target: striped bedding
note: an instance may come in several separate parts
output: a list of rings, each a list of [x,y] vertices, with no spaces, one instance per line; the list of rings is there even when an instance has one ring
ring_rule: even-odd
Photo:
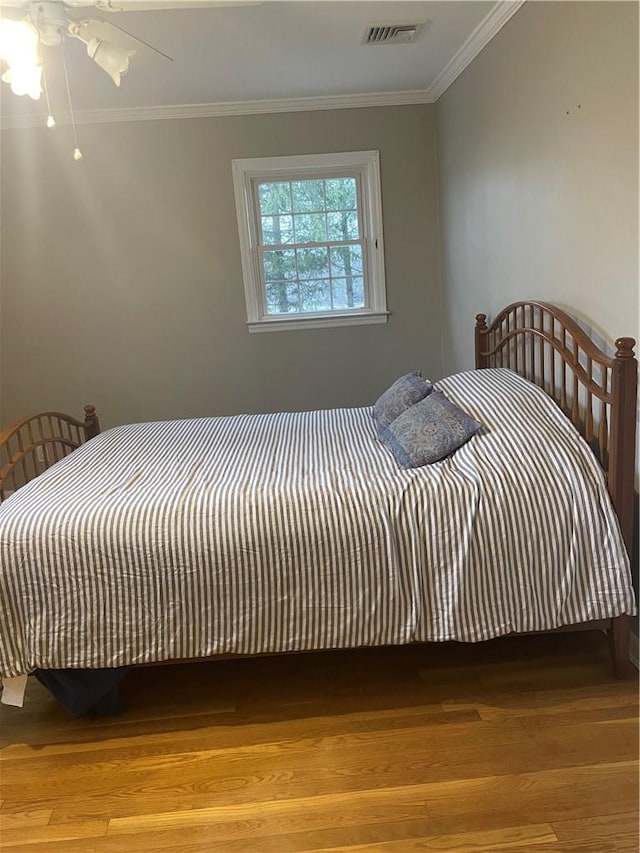
[[[545,630],[571,623],[635,612],[628,562],[600,468],[572,425],[542,391],[506,369],[458,373],[436,386],[484,425],[479,434],[446,461],[419,469],[403,471],[376,437],[371,408],[228,417],[127,425],[103,433],[17,492],[0,507],[0,675],[13,676],[38,668],[101,667],[225,653],[251,653],[449,640],[478,641],[512,632]]]

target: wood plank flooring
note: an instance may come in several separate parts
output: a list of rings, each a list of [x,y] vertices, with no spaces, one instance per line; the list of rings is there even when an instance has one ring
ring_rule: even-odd
[[[34,679],[30,679],[24,710],[0,707],[0,846],[6,850],[76,853],[196,853],[474,853],[638,853],[638,679],[619,682],[612,677],[604,635],[595,633],[501,640],[474,646],[446,645],[324,653],[133,670],[123,688],[129,710],[117,717],[86,721],[72,721]]]

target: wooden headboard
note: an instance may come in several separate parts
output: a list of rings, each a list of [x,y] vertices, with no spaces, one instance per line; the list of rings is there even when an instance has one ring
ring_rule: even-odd
[[[56,412],[45,412],[23,418],[10,426],[0,434],[0,502],[10,493],[31,480],[85,442],[99,433],[100,429],[94,405],[86,405],[85,410],[85,419],[83,423],[70,416]]]
[[[477,314],[475,333],[475,368],[505,367],[513,370],[541,387],[553,398],[590,444],[606,472],[609,492],[619,520],[627,550],[631,555],[633,540],[637,372],[637,361],[634,354],[635,339],[625,337],[617,339],[615,355],[610,356],[596,345],[572,317],[552,304],[541,302],[516,302],[503,309],[488,326],[485,314]]]

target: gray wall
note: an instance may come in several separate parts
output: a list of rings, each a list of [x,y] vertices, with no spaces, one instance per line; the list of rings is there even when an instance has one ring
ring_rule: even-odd
[[[0,372],[0,423],[49,406],[77,412],[87,400],[98,404],[105,426],[129,420],[365,404],[399,373],[415,367],[434,377],[473,365],[471,325],[478,310],[491,314],[511,300],[524,297],[549,298],[589,321],[607,342],[624,333],[638,337],[638,8],[634,3],[526,3],[435,105],[89,126],[79,128],[86,160],[74,163],[69,128],[2,132],[2,246]],[[230,163],[231,158],[366,149],[381,150],[388,302],[392,314],[387,325],[248,335],[245,312]],[[442,244],[439,248],[435,144],[437,111]],[[443,292],[439,284],[439,254],[442,259]]]
[[[527,2],[438,101],[438,119],[445,346],[445,373],[473,366],[472,340],[466,331],[476,312],[492,314],[509,302],[523,298],[547,299],[561,305],[593,326],[594,335],[610,343],[620,335],[639,337],[638,298],[638,4],[612,2]]]
[[[2,205],[1,420],[4,425],[20,415],[53,407],[78,414],[86,401],[97,404],[104,426],[131,421],[220,414],[362,405],[370,402],[400,373],[419,367],[428,377],[441,374],[439,252],[435,147],[435,106],[416,106],[88,126],[79,128],[85,159],[78,164],[70,157],[73,145],[69,129],[9,131],[2,134]],[[387,325],[248,334],[247,330],[231,169],[233,158],[365,149],[380,150],[389,320]]]

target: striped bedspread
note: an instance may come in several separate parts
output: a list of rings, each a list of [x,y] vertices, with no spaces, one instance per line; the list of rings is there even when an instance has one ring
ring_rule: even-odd
[[[101,667],[223,653],[249,653],[447,640],[476,641],[513,632],[536,631],[635,611],[628,562],[600,468],[574,428],[544,393],[509,371],[497,369],[457,374],[436,386],[483,424],[481,432],[448,460],[418,470],[401,470],[376,436],[370,408],[229,417],[126,425],[103,433],[34,480],[0,506],[0,675],[13,676],[38,668]]]

